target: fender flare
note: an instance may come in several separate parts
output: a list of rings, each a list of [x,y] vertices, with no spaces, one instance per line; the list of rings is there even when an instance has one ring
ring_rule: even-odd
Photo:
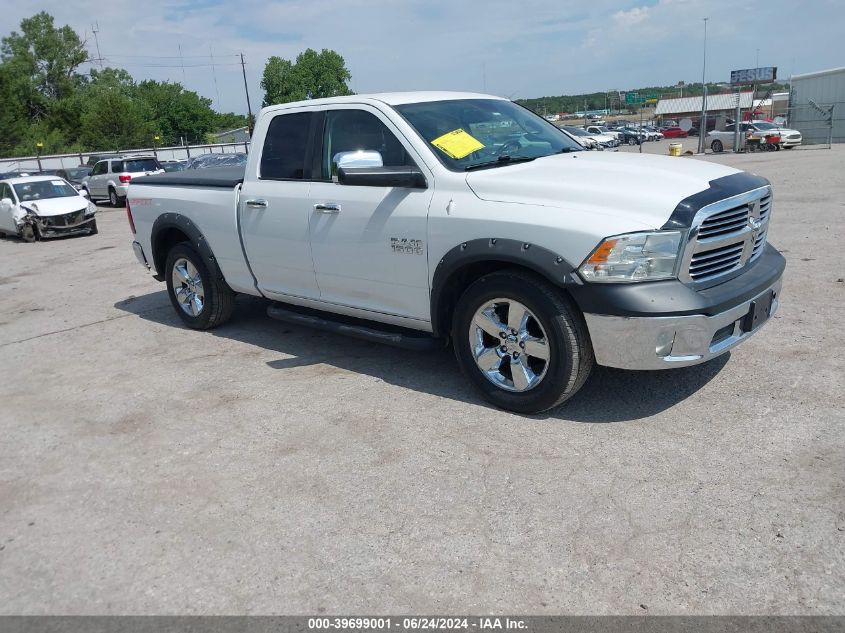
[[[455,275],[468,265],[487,262],[511,264],[530,269],[558,287],[563,287],[583,284],[575,272],[577,267],[569,263],[565,258],[550,250],[538,245],[511,239],[493,238],[482,238],[465,242],[449,250],[439,261],[432,278],[430,298],[432,328],[435,335],[447,335],[443,317],[444,307],[457,298],[450,296],[450,287]]]
[[[161,281],[165,280],[163,269],[168,252],[161,250],[159,243],[162,235],[169,229],[177,229],[187,236],[191,245],[200,255],[212,273],[225,283],[223,277],[210,246],[202,233],[195,223],[187,217],[177,213],[168,212],[160,215],[153,223],[150,240],[153,260],[156,272],[155,278]]]

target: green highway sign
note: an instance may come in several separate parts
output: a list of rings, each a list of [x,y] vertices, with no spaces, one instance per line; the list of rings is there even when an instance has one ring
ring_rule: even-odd
[[[642,94],[634,92],[625,93],[625,104],[635,104],[645,102],[656,102],[659,96],[655,93],[644,93]]]

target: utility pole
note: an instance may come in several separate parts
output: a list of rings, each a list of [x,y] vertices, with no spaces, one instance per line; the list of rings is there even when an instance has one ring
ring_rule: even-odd
[[[702,87],[703,91],[702,98],[702,106],[699,127],[699,144],[698,153],[704,153],[705,149],[705,137],[707,133],[706,114],[707,87],[705,82],[706,72],[707,33],[707,24],[709,17],[703,18],[704,26],[703,62],[702,77]]]
[[[241,61],[243,77],[248,110],[248,131],[250,138],[253,130],[253,119],[252,114],[247,80],[245,70],[245,65],[243,53],[240,53],[240,57]]]
[[[103,61],[99,46],[98,39],[98,35],[99,29],[98,22],[95,22],[92,26],[92,31],[94,36],[98,60],[101,70],[103,69]]]

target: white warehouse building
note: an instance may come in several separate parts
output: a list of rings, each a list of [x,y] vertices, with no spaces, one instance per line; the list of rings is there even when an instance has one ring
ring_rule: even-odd
[[[831,139],[834,143],[845,142],[845,67],[831,69],[792,76],[788,127],[797,129],[802,132],[804,144],[825,144]],[[832,116],[828,113],[832,106]]]

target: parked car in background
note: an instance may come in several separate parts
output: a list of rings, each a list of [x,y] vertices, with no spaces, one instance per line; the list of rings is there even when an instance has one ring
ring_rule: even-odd
[[[683,130],[679,127],[664,127],[661,131],[665,138],[684,138],[688,136],[688,132]]]
[[[79,234],[97,234],[97,226],[95,217],[96,207],[69,183],[63,179],[56,176],[25,176],[0,180],[0,233],[16,236],[31,242],[38,239]]]
[[[158,161],[154,156],[123,156],[99,161],[95,164],[90,175],[83,180],[82,186],[91,200],[108,199],[113,206],[120,206],[124,204],[129,185],[133,177],[156,174],[165,172]]]
[[[216,167],[227,167],[242,166],[246,164],[248,155],[245,153],[223,153],[219,154],[206,154],[190,159],[186,167],[187,170],[202,169]]]
[[[66,168],[58,170],[57,174],[72,184],[77,190],[81,190],[83,181],[86,178],[91,174],[92,167],[82,165],[74,168]]]
[[[800,131],[784,127],[776,123],[754,120],[749,123],[755,130],[766,133],[779,135],[781,140],[780,146],[785,149],[791,149],[802,144],[802,135]]]
[[[160,163],[165,172],[171,173],[185,170],[187,168],[188,160],[167,160],[163,161],[160,161]]]
[[[765,137],[779,136],[775,149],[780,149],[784,141],[784,136],[780,135],[790,133],[798,135],[797,144],[801,143],[800,132],[793,130],[782,130],[769,122],[740,122],[739,127],[740,133],[744,143],[756,143],[765,142]],[[713,152],[721,152],[728,148],[733,148],[736,125],[732,123],[725,126],[724,130],[713,130],[707,134],[707,144]],[[794,144],[797,139],[791,139]]]
[[[622,139],[622,134],[615,130],[611,130],[605,126],[593,125],[589,125],[584,128],[589,134],[596,135],[604,135],[611,136],[621,143]]]
[[[561,126],[561,129],[569,134],[577,142],[587,149],[599,149],[600,147],[599,143],[591,137],[591,135],[584,130],[580,128],[572,126]]]
[[[647,140],[646,134],[632,127],[623,127],[616,130],[624,136],[622,142],[628,145],[638,145]]]

